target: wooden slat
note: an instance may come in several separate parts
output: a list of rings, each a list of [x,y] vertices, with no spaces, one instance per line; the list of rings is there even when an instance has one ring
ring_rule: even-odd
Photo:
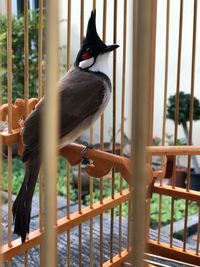
[[[163,244],[158,245],[157,242],[157,241],[154,241],[152,240],[148,242],[148,252],[153,254],[156,255],[162,256],[167,258],[176,260],[181,262],[193,264],[197,266],[199,266],[200,261],[200,257],[195,254],[195,252],[187,250],[187,252],[184,252],[182,248],[175,247],[174,246],[172,250],[168,244]]]
[[[121,266],[121,264],[125,262],[129,256],[129,252],[126,250],[125,250],[121,252],[121,256],[119,255],[117,255],[112,258],[112,263],[110,260],[104,263],[103,266],[104,267],[114,267]]]
[[[29,90],[29,37],[28,20],[28,8],[29,2],[28,0],[24,0],[24,90],[25,108],[26,112],[25,113],[26,117],[28,114],[28,108]]]
[[[200,155],[200,146],[159,146],[153,147],[155,146],[150,146],[148,147],[147,148],[147,154],[148,152],[151,156],[160,155]]]
[[[47,60],[46,63],[45,92],[45,99],[42,122],[42,156],[44,179],[44,207],[45,211],[44,224],[45,231],[43,236],[41,266],[57,266],[57,239],[55,226],[57,221],[57,176],[58,132],[58,122],[59,100],[57,86],[58,88],[58,82],[59,50],[58,51],[59,43],[59,31],[58,20],[59,2],[51,0],[46,1],[47,11],[47,18],[46,37],[46,56]]]
[[[184,189],[176,187],[174,190],[171,186],[165,185],[166,186],[161,186],[158,184],[154,184],[153,191],[155,193],[161,194],[174,197],[175,198],[183,199],[188,200],[190,200],[199,203],[200,201],[200,192],[195,191],[191,190],[189,192]]]
[[[7,71],[8,75],[7,79],[8,95],[8,132],[11,133],[12,133],[12,2],[13,1],[9,0],[7,2],[7,42]]]
[[[43,94],[42,89],[42,66],[43,48],[43,0],[39,0],[39,17],[38,24],[39,22],[38,35],[38,98],[41,98]]]

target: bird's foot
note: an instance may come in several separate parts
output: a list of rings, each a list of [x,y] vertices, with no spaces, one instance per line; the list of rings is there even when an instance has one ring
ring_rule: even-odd
[[[81,155],[83,160],[82,162],[84,165],[88,165],[90,162],[88,156],[88,151],[94,148],[94,145],[92,144],[86,143],[88,142],[84,142],[81,144],[85,145],[85,148],[81,151]]]

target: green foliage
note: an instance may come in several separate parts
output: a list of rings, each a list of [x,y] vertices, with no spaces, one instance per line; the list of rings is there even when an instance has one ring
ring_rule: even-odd
[[[15,158],[13,158],[12,163],[12,193],[16,195],[19,191],[24,178],[24,164],[19,156]],[[58,194],[61,195],[66,196],[66,161],[64,158],[60,158],[59,161],[58,181],[57,184]],[[6,191],[8,190],[8,167],[7,160],[4,160],[3,167],[3,190]],[[75,192],[72,187],[70,191],[70,196],[71,200],[75,200],[76,196]],[[35,194],[39,192],[39,186],[37,182],[35,190]],[[71,178],[71,173],[70,176]]]
[[[111,196],[112,192],[111,185],[112,182],[111,179],[106,179],[104,180],[103,181],[103,197],[107,197]],[[95,189],[93,192],[93,201],[94,203],[100,201],[100,190],[101,189],[97,188],[97,184],[99,184],[99,179],[95,179],[94,181],[95,185]],[[118,173],[116,173],[115,178],[114,188],[114,192],[117,193],[120,191],[120,174]],[[128,204],[127,202],[122,205],[122,216],[127,217],[128,215]],[[88,206],[90,203],[90,195],[86,195],[84,200],[84,204]],[[122,188],[123,190],[127,188],[127,184],[123,179]],[[114,212],[115,216],[118,216],[119,214],[119,209],[115,207]]]
[[[189,94],[185,94],[184,92],[180,92],[179,95],[179,112],[178,123],[181,124],[186,124],[186,122],[190,120],[190,99],[191,95]],[[176,103],[176,94],[174,95],[169,97],[168,102],[169,100],[169,102],[167,106],[167,118],[172,120],[175,121]],[[198,99],[194,97],[194,106],[193,119],[194,121],[199,120],[200,120],[200,103]]]
[[[171,146],[174,145],[174,141],[173,134],[167,134],[166,132],[166,138],[165,140],[167,145]],[[176,142],[176,145],[179,146],[183,146],[187,145],[187,142],[185,138],[178,138]]]
[[[22,15],[12,16],[12,79],[13,99],[19,98],[23,98],[24,92],[24,18]],[[29,14],[28,23],[29,55],[29,91],[30,97],[37,97],[38,79],[38,11],[30,11]],[[7,39],[7,16],[4,15],[0,15],[0,44],[1,50],[2,70],[0,71],[2,82],[2,91],[3,103],[7,103]]]
[[[171,220],[171,197],[162,195],[162,199],[161,218],[161,224],[164,225],[169,224]],[[159,210],[159,195],[157,194],[153,194],[151,202],[151,206],[150,211],[151,215],[151,219],[153,222],[152,224],[153,226],[155,222],[155,226],[157,226]],[[183,219],[185,216],[185,200],[180,199],[176,199],[174,203],[174,221],[177,221]],[[194,202],[189,203],[188,216],[198,213],[198,205]]]
[[[65,196],[67,195],[67,185],[66,168],[66,160],[62,157],[59,158],[58,171],[58,176],[57,187],[58,195]],[[70,192],[70,199],[72,200],[76,200],[76,195],[75,190],[74,190],[71,185]],[[71,167],[70,174],[70,179],[71,181],[72,173],[72,169]]]
[[[12,166],[12,190],[13,194],[17,194],[18,193],[20,188],[23,181],[24,175],[24,165],[20,158],[14,158],[12,162],[13,163]],[[8,169],[7,160],[4,160],[3,165],[3,190],[6,191],[8,190]]]

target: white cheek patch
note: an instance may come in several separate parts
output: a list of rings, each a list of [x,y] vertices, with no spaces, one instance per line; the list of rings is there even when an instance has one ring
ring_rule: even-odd
[[[79,67],[84,69],[87,68],[91,67],[94,62],[94,57],[92,57],[88,59],[80,62],[79,65]]]

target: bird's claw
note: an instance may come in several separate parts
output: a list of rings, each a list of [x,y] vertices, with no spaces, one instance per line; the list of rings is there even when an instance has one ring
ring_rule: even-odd
[[[94,148],[94,145],[90,144],[89,144],[86,142],[84,142],[85,147],[81,152],[81,156],[83,160],[82,159],[82,163],[86,165],[90,163],[89,160],[88,156],[88,152],[89,150]]]

